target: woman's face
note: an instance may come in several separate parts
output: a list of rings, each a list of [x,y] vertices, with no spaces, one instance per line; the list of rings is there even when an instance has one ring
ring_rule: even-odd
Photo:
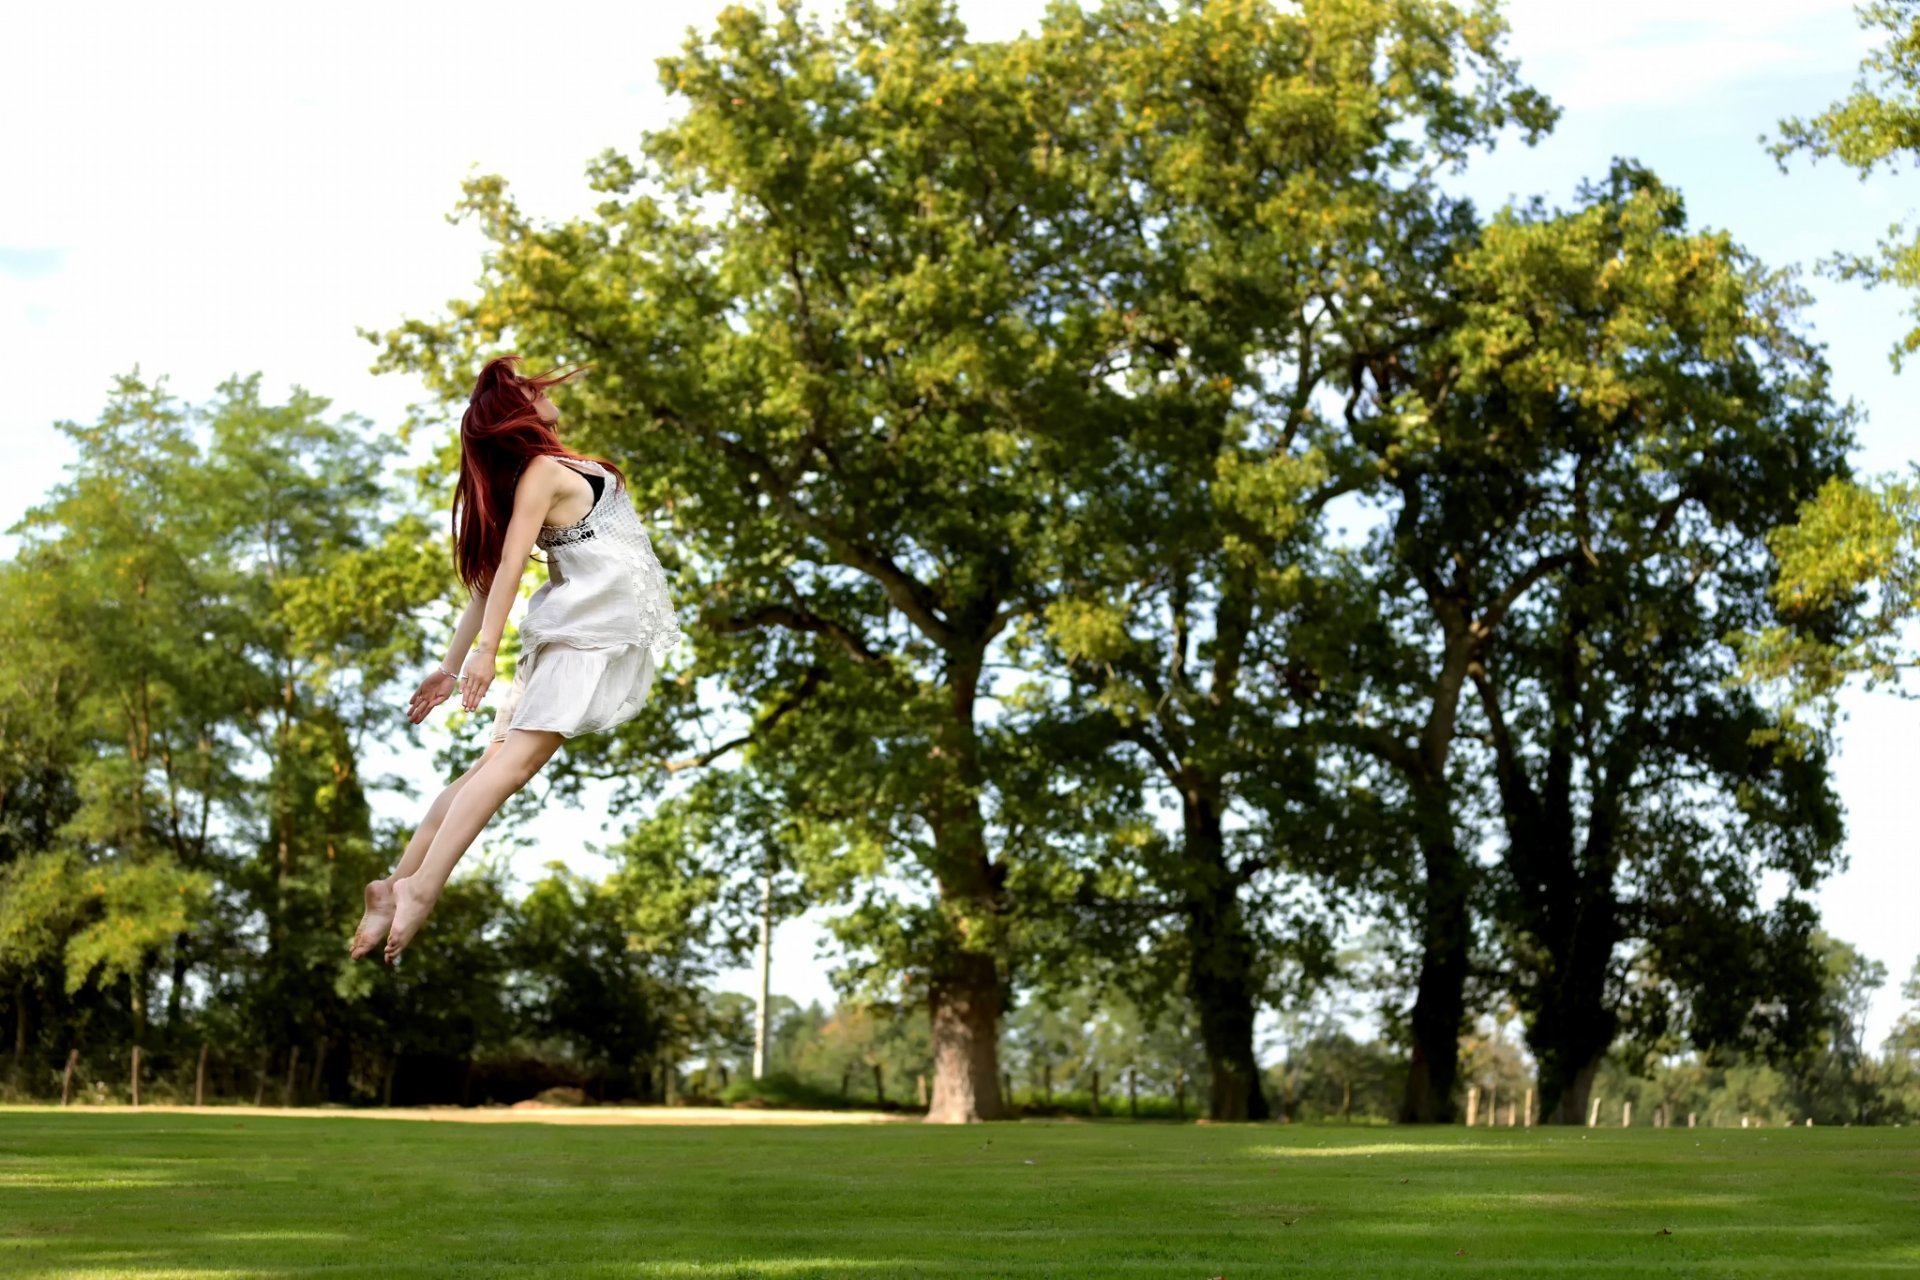
[[[538,416],[544,424],[551,426],[557,422],[560,416],[557,408],[543,391],[535,395],[532,402]]]

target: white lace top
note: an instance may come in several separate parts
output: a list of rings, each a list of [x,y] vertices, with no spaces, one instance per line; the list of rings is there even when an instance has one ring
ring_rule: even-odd
[[[542,529],[535,543],[546,551],[550,579],[533,594],[520,627],[523,661],[543,646],[557,642],[585,649],[637,644],[651,651],[656,665],[683,639],[664,572],[624,486],[614,481],[612,473],[598,463],[561,459],[566,464],[607,478],[592,509],[580,522],[562,529]]]

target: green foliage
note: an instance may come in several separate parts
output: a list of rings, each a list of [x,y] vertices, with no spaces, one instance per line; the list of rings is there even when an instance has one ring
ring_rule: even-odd
[[[650,1073],[658,1062],[671,1062],[695,1031],[695,1013],[684,939],[680,932],[663,933],[654,921],[671,907],[671,895],[640,893],[632,880],[618,876],[597,884],[553,862],[546,877],[534,884],[517,909],[509,952],[521,978],[520,1011],[526,1032],[566,1044],[583,1064],[609,1069],[617,1080]]]
[[[1914,664],[1909,626],[1920,613],[1920,481],[1891,478],[1865,482],[1834,478],[1800,506],[1791,523],[1784,523],[1767,539],[1780,567],[1772,591],[1781,617],[1774,625],[1741,634],[1741,679],[1771,695],[1780,708],[1782,728],[1762,740],[1778,740],[1791,751],[1831,738],[1837,714],[1836,695],[1849,681],[1901,691],[1900,673]]]
[[[0,974],[23,981],[61,957],[84,906],[80,898],[76,863],[69,851],[57,850],[22,857],[0,867]]]
[[[204,872],[186,872],[171,864],[118,862],[90,869],[68,882],[86,908],[94,908],[66,942],[66,990],[70,994],[97,976],[103,985],[138,978],[148,957],[189,928],[189,923],[211,898],[212,877]]]
[[[1893,170],[1920,151],[1920,5],[1913,0],[1872,0],[1855,8],[1862,27],[1881,40],[1864,58],[1852,93],[1811,119],[1793,118],[1780,122],[1780,136],[1768,149],[1784,169],[1787,157],[1800,152],[1815,160],[1831,157],[1859,172],[1863,181],[1881,167]],[[1891,285],[1912,293],[1920,289],[1920,232],[1908,223],[1894,224],[1874,255],[1842,252],[1823,264],[1836,278]],[[1896,370],[1920,345],[1920,326],[1906,333],[1891,353]],[[1912,309],[1920,317],[1919,300]]]
[[[857,1103],[837,1092],[804,1081],[790,1073],[776,1072],[756,1080],[743,1076],[735,1079],[723,1092],[720,1100],[728,1106],[748,1105],[800,1109],[844,1109],[856,1105],[866,1105],[864,1101]]]
[[[14,530],[22,539],[0,610],[0,632],[58,641],[6,646],[0,661],[0,719],[7,727],[0,782],[13,799],[5,826],[10,874],[32,877],[38,898],[68,895],[69,905],[40,904],[29,949],[41,960],[60,953],[65,996],[125,987],[136,1038],[148,1022],[147,998],[164,966],[167,1041],[186,1033],[184,997],[191,975],[232,986],[243,1006],[238,1035],[270,1042],[351,1034],[334,990],[343,921],[358,915],[360,887],[382,864],[357,768],[359,739],[399,723],[390,685],[422,648],[414,610],[436,580],[422,534],[383,472],[394,446],[357,419],[328,421],[326,401],[296,389],[284,405],[265,402],[257,377],[229,379],[206,406],[184,405],[136,373],[120,378],[96,423],[60,425],[78,456],[68,476]]]

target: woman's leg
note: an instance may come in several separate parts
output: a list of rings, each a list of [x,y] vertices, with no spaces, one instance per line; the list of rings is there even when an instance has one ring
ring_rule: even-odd
[[[434,800],[409,842],[398,865],[387,877],[369,883],[364,891],[365,913],[350,943],[350,956],[358,960],[380,948],[391,926],[395,908],[392,886],[395,881],[409,875],[419,867],[433,839],[458,793],[504,745],[504,740],[494,740],[469,769],[450,783]]]
[[[390,963],[409,943],[431,911],[459,859],[506,800],[530,781],[558,749],[565,737],[554,731],[513,729],[509,731],[499,751],[488,756],[453,797],[416,868],[394,881],[395,913],[385,948],[385,957]]]

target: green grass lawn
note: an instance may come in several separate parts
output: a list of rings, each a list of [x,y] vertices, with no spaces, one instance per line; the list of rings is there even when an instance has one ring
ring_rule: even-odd
[[[450,1276],[509,1274],[592,1277],[1156,1277],[1576,1275],[1635,1276],[1920,1276],[1920,1129],[1491,1131],[1061,1123],[950,1127],[689,1127],[431,1123],[363,1118],[275,1118],[220,1111],[189,1115],[0,1110],[0,1275],[37,1277]]]

